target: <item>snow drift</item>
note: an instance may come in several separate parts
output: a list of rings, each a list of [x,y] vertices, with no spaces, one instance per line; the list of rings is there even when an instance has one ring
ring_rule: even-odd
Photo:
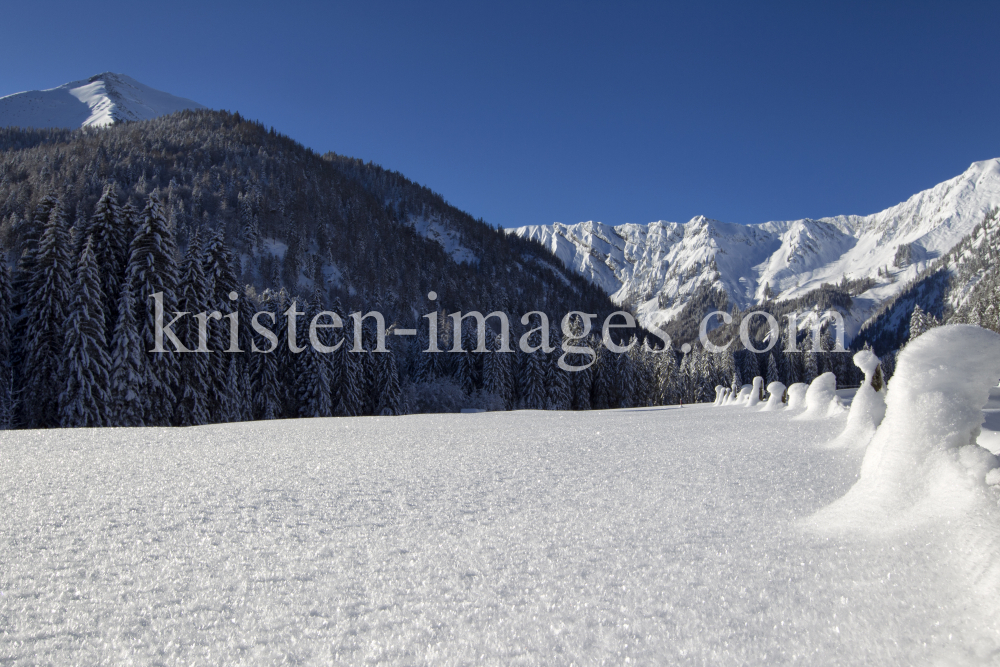
[[[950,325],[932,329],[907,345],[902,351],[886,399],[886,413],[865,454],[857,483],[839,500],[816,513],[810,522],[816,526],[883,530],[917,525],[936,518],[953,519],[983,515],[974,511],[977,505],[994,509],[997,501],[987,484],[1000,482],[997,458],[975,443],[983,422],[983,407],[1000,374],[1000,335],[971,325]]]
[[[807,385],[803,383],[794,383],[787,388],[788,398],[788,409],[798,409],[805,406],[805,396],[808,389]]]
[[[854,355],[854,363],[865,373],[865,378],[852,401],[845,429],[829,446],[833,448],[845,448],[858,451],[864,449],[874,437],[877,428],[884,418],[886,409],[885,398],[885,388],[879,372],[880,359],[869,350],[863,350]],[[877,382],[879,386],[879,391],[872,384]]]
[[[785,397],[786,388],[784,384],[776,381],[771,383],[767,386],[767,390],[770,396],[766,404],[761,409],[761,411],[772,411],[781,409],[785,407],[783,402]]]
[[[797,417],[801,419],[818,419],[836,415],[844,411],[836,392],[836,378],[833,373],[827,372],[816,377],[809,386],[804,397],[806,411]]]

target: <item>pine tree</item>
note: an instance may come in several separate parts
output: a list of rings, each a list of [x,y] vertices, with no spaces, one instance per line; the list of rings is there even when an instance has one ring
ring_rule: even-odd
[[[912,340],[933,327],[940,326],[941,322],[936,318],[925,311],[917,304],[912,312],[909,325],[909,334],[908,341]]]
[[[660,405],[669,405],[678,403],[678,380],[677,375],[678,371],[676,357],[672,345],[668,343],[663,351],[658,354],[656,376],[657,393],[656,402]]]
[[[483,372],[483,384],[484,390],[496,396],[502,400],[506,409],[510,409],[512,405],[512,384],[511,361],[513,353],[497,352],[501,345],[501,340],[499,335],[488,339],[490,353],[485,356]]]
[[[177,284],[176,261],[176,250],[172,233],[163,214],[158,197],[155,193],[150,195],[140,218],[136,234],[131,243],[129,264],[127,271],[127,284],[136,302],[138,329],[143,348],[142,360],[148,366],[145,403],[146,412],[142,421],[147,425],[169,425],[175,413],[175,389],[178,385],[179,362],[169,341],[163,340],[165,353],[150,352],[155,348],[155,311],[152,295],[162,293],[165,321],[175,309]]]
[[[89,226],[88,233],[93,242],[93,250],[101,275],[101,286],[104,297],[105,329],[106,340],[110,338],[117,319],[117,304],[125,276],[125,269],[128,258],[128,243],[130,239],[124,235],[125,230],[115,198],[113,186],[107,185],[97,203]]]
[[[778,369],[778,365],[775,358],[775,354],[773,351],[768,356],[766,377],[765,378],[765,387],[774,382],[781,382],[781,378]]]
[[[541,358],[541,351],[525,354],[520,381],[520,391],[524,409],[540,410],[545,408],[546,399],[545,374]]]
[[[224,236],[221,230],[209,237],[203,252],[202,267],[206,287],[207,301],[199,310],[216,310],[226,315],[239,307],[230,297],[237,292],[237,279],[233,268],[233,260],[225,244]],[[209,322],[209,349],[207,366],[210,390],[207,396],[206,405],[211,421],[226,423],[225,414],[231,414],[231,406],[225,405],[225,399],[234,389],[229,383],[229,358],[233,354],[225,352],[230,348],[230,322],[225,317]]]
[[[104,329],[103,295],[101,291],[100,277],[93,246],[92,239],[88,238],[78,264],[75,287],[75,297],[65,327],[66,352],[60,375],[65,378],[65,384],[59,398],[60,425],[65,427],[101,426],[108,423],[107,413],[111,398],[108,392],[110,360],[107,353]]]
[[[210,384],[209,363],[209,354],[202,352],[184,353],[180,361],[179,375],[181,384],[174,423],[184,426],[207,424],[210,418],[207,406],[208,397],[215,388]],[[183,264],[178,303],[179,311],[194,314],[202,311],[209,302],[202,265],[202,252],[197,234],[191,238]],[[177,333],[189,350],[197,350],[200,344],[198,321],[190,315],[182,323],[184,328]]]
[[[149,367],[145,360],[136,320],[134,300],[130,289],[123,289],[117,307],[118,316],[112,339],[110,385],[110,400],[113,408],[110,412],[110,425],[119,426],[143,426],[143,416],[147,411],[145,404],[145,389]]]
[[[299,345],[306,348],[295,356],[297,405],[299,417],[329,417],[334,413],[330,402],[329,366],[325,356],[315,350],[310,343],[308,336],[308,323],[322,310],[318,296],[314,295],[305,309],[304,321],[297,332],[300,340]]]
[[[364,370],[362,366],[361,353],[350,352],[353,341],[353,327],[352,320],[348,319],[345,323],[344,336],[346,340],[336,353],[339,358],[340,373],[338,389],[339,393],[339,400],[334,412],[338,416],[357,416],[362,414],[363,406],[363,376]]]
[[[24,380],[25,395],[31,399],[24,402],[26,424],[33,427],[57,426],[60,422],[58,399],[63,383],[63,377],[60,372],[62,358],[64,351],[64,329],[70,304],[70,259],[68,253],[69,239],[62,207],[57,205],[52,208],[37,251],[31,289],[32,298],[28,299],[25,331],[27,338],[22,370],[20,375]]]
[[[546,381],[546,409],[555,410],[568,410],[572,408],[572,393],[570,385],[570,373],[561,369],[558,365],[558,358],[562,353],[561,344],[554,330],[551,330],[551,336],[550,345],[554,348],[553,352],[548,354],[545,361]]]
[[[6,265],[0,262],[0,429],[9,429],[13,427],[16,407],[13,380],[12,319],[12,299],[10,275]]]
[[[279,384],[278,357],[277,351],[263,352],[270,348],[270,343],[254,331],[254,341],[261,352],[251,354],[250,385],[252,389],[252,413],[255,419],[271,420],[281,416],[281,404]],[[267,311],[274,313],[273,304],[265,304]],[[261,315],[260,321],[268,324],[269,318]]]
[[[221,423],[233,423],[242,421],[244,412],[242,395],[243,391],[241,372],[239,366],[239,357],[235,354],[228,354],[228,361],[226,365],[226,389],[220,401],[222,407],[220,413]]]
[[[814,379],[820,374],[819,371],[818,358],[819,354],[810,350],[802,353],[805,358],[803,376],[803,382],[810,385]]]
[[[378,381],[380,401],[377,414],[384,416],[393,416],[402,414],[401,404],[402,398],[395,355],[391,350],[383,353],[374,352],[378,365]]]

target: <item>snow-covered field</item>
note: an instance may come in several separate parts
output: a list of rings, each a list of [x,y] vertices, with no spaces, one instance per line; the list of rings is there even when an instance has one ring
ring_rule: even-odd
[[[360,664],[379,661],[407,664],[967,664],[1000,657],[999,597],[982,561],[996,555],[997,518],[986,510],[961,523],[945,516],[893,531],[817,528],[812,514],[843,496],[859,477],[861,454],[823,446],[845,426],[847,415],[803,422],[790,410],[767,412],[738,407],[690,406],[586,413],[532,412],[287,421],[189,428],[10,432],[0,434],[0,664],[275,664]]]

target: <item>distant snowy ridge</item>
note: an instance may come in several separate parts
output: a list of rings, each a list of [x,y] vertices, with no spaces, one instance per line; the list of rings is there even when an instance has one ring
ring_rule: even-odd
[[[668,321],[680,314],[690,299],[708,289],[724,290],[730,303],[743,309],[766,300],[768,287],[777,301],[798,298],[826,283],[839,283],[845,276],[853,280],[868,278],[875,284],[854,297],[848,316],[848,335],[853,335],[880,304],[891,298],[933,261],[965,238],[993,207],[1000,206],[1000,158],[974,163],[963,173],[882,212],[866,216],[841,216],[747,225],[721,222],[698,216],[685,223],[662,221],[612,226],[592,221],[569,225],[558,223],[513,229],[508,232],[543,243],[562,262],[608,292],[619,304],[636,309],[644,323]]]
[[[69,128],[110,125],[122,121],[147,120],[186,109],[205,109],[206,107],[196,102],[151,88],[125,75],[106,72],[83,80],[71,82],[48,90],[21,92],[0,98],[0,127]]]

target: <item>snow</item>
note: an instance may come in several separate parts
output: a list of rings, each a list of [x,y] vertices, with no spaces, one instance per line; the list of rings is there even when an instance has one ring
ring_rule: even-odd
[[[786,387],[782,382],[771,382],[767,387],[769,397],[767,403],[760,409],[763,411],[772,411],[782,409],[786,406],[783,400],[785,396]]]
[[[52,89],[17,93],[0,98],[0,127],[10,126],[44,128],[49,127],[74,129],[81,127],[110,125],[117,121],[145,120],[187,109],[205,109],[203,105],[149,87],[125,75],[107,72],[87,79],[68,83]]]
[[[763,377],[758,376],[753,379],[752,388],[747,402],[746,407],[752,407],[757,405],[761,398],[762,393]]]
[[[800,522],[844,494],[856,480],[859,461],[822,446],[847,417],[799,422],[786,411],[714,410],[707,405],[582,413],[534,412],[278,421],[189,428],[3,432],[0,438],[0,662],[7,664],[182,663],[601,664],[964,664],[1000,649],[995,589],[954,575],[960,558],[943,523],[936,534],[816,534]]]
[[[794,383],[788,387],[789,402],[788,400],[788,410],[797,409],[805,407],[805,397],[808,387],[805,383]]]
[[[994,537],[983,538],[975,533],[985,519],[996,519],[997,497],[986,486],[987,475],[999,464],[994,455],[977,444],[990,390],[1000,376],[1000,335],[970,325],[950,325],[932,329],[908,344],[902,351],[887,392],[885,415],[865,453],[857,483],[843,498],[817,514],[812,521],[819,527],[888,530],[918,526],[940,519],[955,521],[968,533],[961,536],[974,541],[984,539],[993,546]],[[994,552],[969,554],[981,564],[995,556]],[[990,567],[989,576],[1000,577],[1000,571]],[[998,482],[997,474],[991,475],[991,482]]]
[[[877,428],[884,418],[886,409],[884,386],[877,392],[871,384],[880,362],[879,358],[869,350],[862,350],[854,355],[854,362],[863,371],[865,376],[861,386],[857,391],[851,403],[846,426],[843,432],[829,446],[836,448],[845,448],[857,451],[864,450],[873,438]]]
[[[565,264],[608,292],[619,303],[635,307],[641,324],[648,327],[664,323],[680,314],[688,300],[708,286],[726,291],[730,304],[744,310],[763,301],[765,287],[769,284],[779,300],[797,298],[827,283],[839,283],[843,277],[876,279],[876,286],[854,297],[845,318],[848,342],[877,307],[899,293],[918,273],[968,235],[992,207],[1000,206],[1000,158],[973,163],[965,172],[884,211],[866,216],[839,216],[814,220],[778,221],[747,225],[722,222],[698,216],[684,223],[662,221],[612,226],[597,222],[527,226],[507,231],[542,243]],[[901,245],[911,246],[913,263],[900,269],[893,266],[896,253]],[[891,268],[892,277],[878,276],[879,269]]]
[[[836,378],[832,372],[826,372],[816,377],[810,384],[804,396],[806,411],[797,417],[801,419],[820,419],[839,414],[844,410],[836,392]]]
[[[473,251],[462,245],[460,233],[446,224],[438,217],[415,216],[411,215],[406,222],[419,235],[436,242],[458,263],[477,264],[479,260]]]

